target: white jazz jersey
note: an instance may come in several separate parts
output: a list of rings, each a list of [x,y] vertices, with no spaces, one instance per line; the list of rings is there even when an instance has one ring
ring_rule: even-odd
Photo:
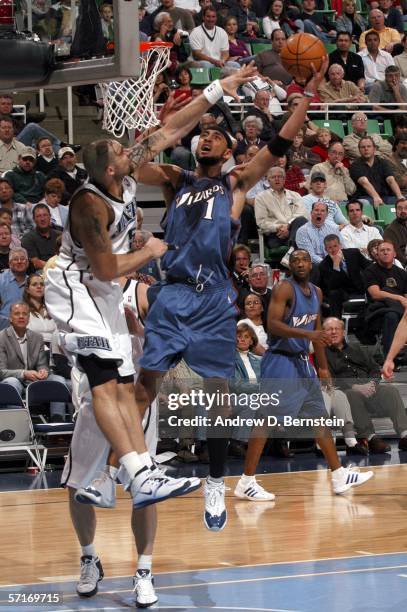
[[[75,489],[88,486],[98,472],[105,467],[110,448],[110,445],[99,428],[93,413],[91,392],[86,375],[73,367],[72,374],[72,400],[77,414],[74,432],[67,460],[65,464],[61,480],[62,486],[68,486]],[[142,422],[147,449],[153,458],[156,453],[158,434],[158,422],[157,403],[155,399],[147,409]],[[145,327],[139,312],[137,296],[137,289],[138,281],[129,280],[123,289],[123,301],[133,312],[142,329]],[[142,336],[132,336],[134,366],[138,374],[138,363],[141,356],[144,341]],[[125,478],[125,470],[120,470],[120,479],[123,471]]]
[[[73,240],[70,230],[69,216],[64,230],[61,250],[54,268],[48,270],[46,281],[45,299],[48,312],[57,324],[61,346],[73,365],[80,368],[77,359],[78,355],[88,356],[93,354],[102,359],[114,359],[117,363],[120,376],[134,375],[134,368],[131,356],[131,342],[125,320],[121,286],[113,281],[100,281],[93,276],[89,261],[82,246]],[[129,252],[136,228],[136,180],[127,176],[123,180],[123,200],[118,200],[93,183],[86,183],[76,191],[72,198],[72,202],[87,191],[99,195],[113,211],[114,219],[108,230],[112,243],[112,250],[115,255]]]

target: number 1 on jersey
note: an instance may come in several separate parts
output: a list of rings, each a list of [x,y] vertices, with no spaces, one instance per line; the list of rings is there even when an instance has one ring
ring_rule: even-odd
[[[213,220],[212,213],[213,213],[213,209],[215,197],[214,196],[207,200],[207,208],[206,213],[202,219]]]

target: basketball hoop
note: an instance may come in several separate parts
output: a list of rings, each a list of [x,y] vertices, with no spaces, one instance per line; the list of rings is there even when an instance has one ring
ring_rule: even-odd
[[[104,106],[103,123],[102,127],[120,139],[124,134],[126,129],[140,131],[156,126],[159,122],[154,112],[153,90],[157,75],[167,68],[170,64],[169,57],[172,43],[158,41],[140,42],[140,74],[137,78],[118,81],[99,83],[103,98]]]

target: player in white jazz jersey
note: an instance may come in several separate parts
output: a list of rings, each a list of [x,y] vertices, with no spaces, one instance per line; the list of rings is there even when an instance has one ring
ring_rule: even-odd
[[[117,469],[105,464],[110,450],[110,445],[96,423],[92,408],[92,399],[86,376],[74,367],[72,376],[73,384],[73,399],[77,412],[77,421],[68,457],[62,476],[62,485],[68,487],[69,491],[71,517],[82,550],[80,579],[77,584],[77,593],[83,597],[91,597],[98,592],[98,583],[103,577],[103,568],[94,545],[96,525],[96,517],[94,508],[77,502],[75,498],[77,490],[86,485],[93,479],[95,484],[105,496],[105,503],[98,506],[114,507],[115,503]],[[157,513],[155,504],[137,510],[133,508],[131,523],[135,538],[138,555],[137,569],[133,580],[136,604],[142,607],[153,605],[157,600],[155,593],[151,570],[152,564],[152,555],[157,523]],[[125,307],[131,314],[130,319],[132,335],[133,362],[137,372],[144,341],[144,321],[148,306],[146,293],[147,285],[133,280],[123,279],[123,300]],[[157,444],[157,409],[155,401],[148,408],[143,419],[143,428],[149,453],[154,457]]]
[[[136,508],[193,491],[198,485],[194,480],[166,478],[155,468],[147,451],[135,399],[133,380],[134,369],[130,358],[131,352],[120,293],[120,288],[114,279],[132,272],[154,257],[159,257],[167,251],[167,245],[152,237],[142,250],[128,253],[135,226],[135,183],[130,174],[137,180],[142,166],[193,128],[201,115],[225,93],[234,95],[236,87],[252,79],[253,67],[244,67],[220,83],[214,82],[202,94],[170,118],[165,126],[128,150],[115,140],[98,140],[85,148],[83,160],[91,181],[78,190],[72,198],[60,254],[54,268],[48,271],[45,297],[48,311],[57,324],[63,350],[87,376],[91,388],[93,408],[96,420],[130,479],[130,491]]]

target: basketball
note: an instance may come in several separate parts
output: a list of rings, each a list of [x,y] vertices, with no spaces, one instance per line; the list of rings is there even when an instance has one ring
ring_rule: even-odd
[[[285,46],[281,52],[281,59],[284,66],[289,73],[294,77],[296,77],[308,79],[312,74],[312,63],[317,71],[321,68],[323,58],[327,53],[326,49],[322,41],[314,35],[306,33],[298,33],[288,38]]]

